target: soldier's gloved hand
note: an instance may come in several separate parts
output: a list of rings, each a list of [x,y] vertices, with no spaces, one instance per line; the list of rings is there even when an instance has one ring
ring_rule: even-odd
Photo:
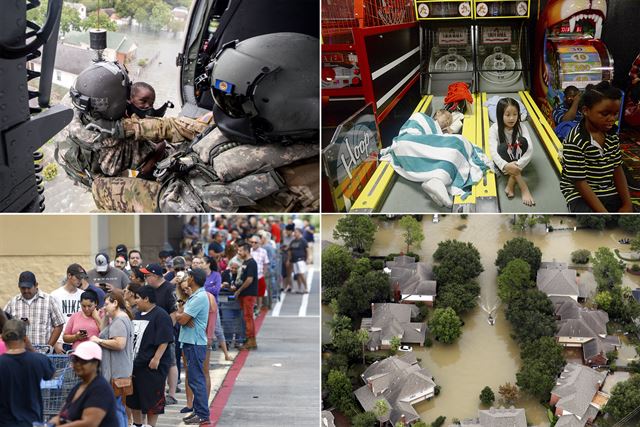
[[[125,139],[125,132],[123,124],[120,120],[116,121],[112,121],[104,119],[92,119],[91,123],[88,124],[84,127],[88,130],[95,131],[100,133],[105,134],[117,139]]]

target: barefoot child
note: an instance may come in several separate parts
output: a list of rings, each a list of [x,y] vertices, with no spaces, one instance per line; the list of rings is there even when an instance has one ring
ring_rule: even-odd
[[[632,212],[632,205],[626,179],[623,170],[618,136],[614,125],[619,116],[621,93],[606,80],[596,85],[588,85],[581,98],[579,107],[584,117],[580,124],[571,130],[564,141],[563,153],[564,163],[560,186],[570,211],[582,213],[589,212]]]
[[[533,151],[530,142],[530,137],[526,127],[520,125],[520,109],[517,101],[509,97],[500,99],[496,107],[496,116],[497,122],[490,127],[489,134],[490,151],[493,161],[498,169],[509,177],[505,189],[508,198],[514,198],[514,188],[517,183],[521,193],[523,203],[527,206],[534,206],[535,202],[521,173],[531,160]]]

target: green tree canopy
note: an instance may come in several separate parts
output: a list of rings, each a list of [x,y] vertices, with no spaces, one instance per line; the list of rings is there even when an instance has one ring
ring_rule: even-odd
[[[446,344],[454,342],[462,333],[462,322],[453,309],[449,307],[447,308],[439,308],[435,309],[432,317],[429,323],[429,327],[436,340]]]
[[[322,271],[322,282],[323,294],[326,289],[332,288],[334,289],[342,286],[348,278],[351,272],[354,261],[349,251],[345,247],[337,245],[331,245],[322,252],[322,263],[321,267]]]
[[[622,267],[612,251],[605,247],[600,247],[595,253],[592,261],[594,277],[598,286],[598,291],[610,290],[622,283],[622,278],[624,271]]]
[[[556,326],[553,305],[547,296],[536,289],[530,289],[515,296],[507,306],[506,317],[512,325],[514,337],[521,345],[545,336],[553,336],[556,330]]]
[[[87,15],[87,18],[80,23],[81,28],[84,32],[90,29],[103,29],[109,31],[117,31],[118,28],[115,22],[111,21],[109,17],[105,12],[101,11],[96,11]]]
[[[379,419],[384,417],[389,414],[391,408],[390,407],[386,400],[382,399],[378,399],[374,405],[373,411],[377,418]],[[382,422],[380,422],[380,425],[382,425]]]
[[[376,415],[372,412],[368,411],[368,412],[359,413],[351,419],[353,427],[372,427],[377,424],[377,420]]]
[[[433,256],[434,260],[439,263],[434,268],[434,275],[438,283],[439,288],[444,287],[450,283],[466,283],[475,278],[484,271],[483,267],[480,260],[480,255],[477,249],[471,243],[454,240],[447,240],[442,242],[438,243],[438,247]]]
[[[375,239],[375,234],[377,227],[370,216],[362,215],[346,215],[338,220],[333,233],[334,239],[342,239],[346,247],[358,252],[363,252],[368,253]]]
[[[337,353],[344,355],[351,361],[357,360],[362,355],[361,345],[357,331],[347,330],[342,330],[334,332],[332,343]]]
[[[421,223],[414,218],[414,217],[410,215],[406,215],[401,218],[398,224],[405,230],[403,234],[405,242],[407,246],[407,252],[409,252],[411,247],[415,245],[415,248],[420,249],[421,248],[421,244],[424,239],[424,235]]]
[[[493,391],[489,386],[485,386],[482,390],[479,396],[481,403],[486,406],[490,406],[495,400],[495,395]]]
[[[637,233],[633,239],[631,239],[630,249],[633,251],[638,252],[640,251],[640,233]]]
[[[519,258],[529,263],[531,280],[534,280],[540,267],[542,255],[540,249],[535,246],[532,242],[522,237],[517,237],[508,241],[504,244],[503,248],[499,250],[495,264],[498,268],[499,273],[504,269],[511,260]]]
[[[508,303],[516,296],[529,289],[535,288],[535,284],[531,279],[530,265],[525,260],[518,258],[511,260],[502,270],[497,279],[498,287],[498,295],[502,301]]]
[[[555,384],[556,378],[560,373],[566,363],[562,353],[562,347],[555,341],[554,337],[547,336],[528,343],[523,346],[521,354],[522,362],[522,366],[520,370],[516,375],[518,386],[533,396],[539,399],[547,399],[551,391]]]
[[[475,308],[478,302],[478,297],[480,294],[480,286],[476,281],[472,280],[465,284],[453,283],[448,284],[442,287],[437,296],[437,305],[442,308],[451,307],[459,316]]]
[[[576,215],[576,220],[577,226],[582,227],[598,230],[603,230],[612,217],[611,215]]]
[[[69,5],[63,4],[60,21],[59,33],[63,35],[72,31],[79,31],[83,29],[78,11]],[[40,6],[36,8],[29,10],[27,14],[28,19],[36,23],[41,27],[44,23],[48,7],[48,0],[41,0]]]
[[[401,345],[401,341],[399,337],[397,336],[393,336],[390,343],[391,345],[391,350],[392,354],[395,354],[400,346]]]
[[[603,409],[604,412],[611,415],[615,420],[620,420],[640,406],[640,375],[633,375],[626,381],[616,384],[611,391],[611,396],[607,403]]]
[[[626,232],[630,234],[635,235],[640,232],[640,217],[637,215],[616,215],[618,221],[618,225]]]
[[[370,265],[368,259],[362,258],[356,263],[348,279],[340,289],[336,299],[338,307],[339,313],[344,314],[353,318],[365,314],[370,308],[372,303],[389,302],[391,295],[391,289],[389,283],[389,276],[382,271],[366,271],[365,265]]]
[[[347,414],[351,414],[355,412],[355,406],[351,382],[345,372],[333,370],[329,372],[328,378],[326,383],[327,393],[328,391],[327,398],[329,403],[343,413]]]
[[[580,250],[573,251],[571,254],[571,261],[576,264],[588,264],[591,256],[591,252],[587,249],[578,249]]]

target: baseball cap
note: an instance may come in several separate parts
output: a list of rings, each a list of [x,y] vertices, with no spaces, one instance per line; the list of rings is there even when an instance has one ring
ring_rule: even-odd
[[[143,268],[136,267],[132,267],[132,272],[137,279],[144,281],[144,273],[140,270]]]
[[[116,254],[122,254],[126,257],[128,253],[128,250],[125,244],[120,244],[116,246],[115,251]]]
[[[100,253],[96,255],[95,260],[96,271],[102,273],[107,271],[109,266],[109,258],[107,254],[104,253]]]
[[[184,268],[186,265],[186,260],[181,256],[177,256],[172,259],[172,267],[175,268]]]
[[[19,277],[18,284],[19,287],[23,287],[30,288],[36,285],[36,279],[35,274],[29,271],[26,271],[21,273]]]
[[[163,276],[163,272],[162,268],[159,264],[153,263],[149,264],[145,267],[141,267],[140,270],[143,274],[153,274],[159,276]]]
[[[100,346],[96,343],[91,341],[85,341],[81,342],[71,354],[72,355],[80,359],[88,361],[93,360],[102,360],[102,350]]]
[[[206,272],[202,269],[195,268],[197,269],[192,269],[188,271],[189,274],[200,287],[201,287],[205,284],[206,278]]]
[[[67,269],[67,274],[71,274],[73,276],[80,278],[85,278],[87,275],[85,269],[79,264],[75,263],[70,265],[69,265]]]
[[[26,324],[22,320],[13,319],[6,321],[6,322],[2,330],[2,338],[4,342],[13,341],[18,341],[23,339],[26,335]]]

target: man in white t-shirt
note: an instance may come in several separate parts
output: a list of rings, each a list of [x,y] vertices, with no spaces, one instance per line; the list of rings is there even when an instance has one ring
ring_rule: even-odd
[[[64,317],[65,323],[63,326],[63,332],[69,318],[75,313],[81,310],[80,297],[83,291],[80,289],[81,281],[78,277],[77,264],[71,264],[67,269],[66,279],[63,285],[50,293],[50,294],[59,305],[60,308]],[[56,346],[67,350],[72,349],[70,345],[65,349],[62,338],[63,334],[61,334]]]

